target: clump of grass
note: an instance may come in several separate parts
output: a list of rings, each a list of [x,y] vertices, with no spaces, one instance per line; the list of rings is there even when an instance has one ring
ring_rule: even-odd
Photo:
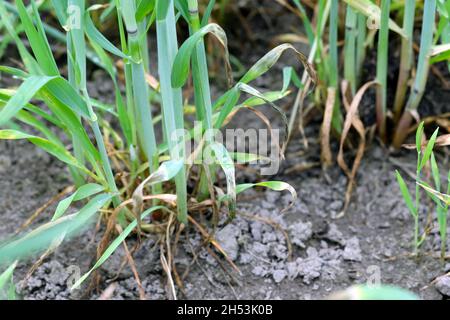
[[[202,37],[196,45],[192,58],[192,76],[194,88],[194,94],[197,120],[202,122],[205,130],[213,130],[213,122],[212,115],[213,111],[212,106],[210,85],[208,75],[208,67],[204,40]],[[190,32],[191,35],[199,31],[202,26],[199,15],[198,1],[194,0],[190,0],[188,4]],[[199,199],[204,199],[209,196],[210,188],[209,184],[213,184],[215,180],[214,169],[212,166],[208,177],[205,170],[203,168],[199,184]],[[210,145],[213,141],[214,137],[208,134],[206,137],[207,138],[206,145]],[[221,2],[221,8],[224,8],[225,2]]]
[[[417,113],[417,109],[424,94],[430,67],[430,55],[432,50],[434,30],[435,28],[436,4],[435,0],[424,2],[423,18],[420,45],[420,49],[416,74],[411,92],[403,114],[400,120],[394,136],[394,146],[399,147],[406,137],[405,131],[410,125],[413,119],[413,113]]]
[[[446,176],[447,188],[445,186],[441,181],[442,180],[439,168],[434,151],[432,152],[430,160],[431,173],[432,177],[432,185],[424,181],[417,181],[417,184],[425,190],[427,194],[434,202],[436,206],[436,213],[439,230],[439,234],[441,239],[441,258],[444,262],[446,257],[447,229],[447,221],[449,212],[450,200],[450,169]],[[450,135],[446,134],[437,138],[435,142],[435,146],[446,146],[450,145]]]
[[[400,148],[406,139],[413,120],[418,118],[417,109],[423,97],[430,69],[433,64],[448,60],[450,47],[448,32],[450,15],[448,1],[429,1],[419,4],[415,1],[409,0],[391,5],[391,1],[347,0],[342,2],[326,1],[319,1],[316,6],[314,19],[309,20],[300,1],[294,1],[299,9],[311,50],[312,60],[317,64],[319,82],[315,96],[315,105],[320,108],[329,102],[328,88],[336,88],[336,82],[348,81],[350,88],[347,98],[351,100],[359,89],[364,85],[361,81],[368,49],[373,47],[377,38],[376,55],[376,80],[378,84],[376,91],[376,102],[377,126],[380,138],[385,143]],[[387,78],[390,68],[398,62],[393,59],[392,50],[397,50],[392,44],[397,39],[401,40],[400,53],[400,67],[393,101],[388,100]],[[342,118],[344,113],[341,94],[335,97],[335,108],[332,119],[334,134],[338,136],[342,133]],[[419,56],[415,67],[413,34],[415,29],[420,29]],[[290,125],[294,128],[294,120],[298,115],[298,98],[294,105]],[[397,25],[395,17],[403,20],[402,28]],[[323,23],[329,21],[329,29],[323,28]],[[344,44],[337,50],[340,39]],[[342,37],[336,30],[344,30]],[[342,61],[342,67],[335,62]],[[436,16],[440,17],[436,24]],[[329,61],[324,65],[322,61]],[[409,83],[413,83],[411,89]]]
[[[403,29],[405,33],[405,37],[402,38],[400,68],[394,104],[394,121],[398,122],[404,105],[408,86],[408,82],[413,64],[414,53],[413,52],[413,39],[414,23],[416,7],[416,1],[412,0],[405,1],[403,21]]]
[[[185,108],[182,91],[190,76],[193,80],[196,116],[201,124],[201,133],[211,129],[219,130],[241,109],[250,104],[253,108],[267,103],[280,113],[287,126],[286,116],[273,102],[286,96],[292,77],[288,77],[280,91],[262,93],[249,84],[270,70],[285,51],[292,51],[306,69],[304,79],[315,78],[315,72],[306,57],[289,44],[280,45],[263,57],[234,85],[230,82],[231,87],[215,102],[211,101],[210,84],[204,38],[208,33],[218,39],[223,48],[227,75],[231,74],[226,34],[218,24],[208,23],[215,1],[210,1],[203,17],[199,16],[197,0],[113,0],[106,6],[87,7],[84,0],[54,0],[51,5],[65,33],[43,23],[36,1],[31,0],[28,7],[20,0],[13,4],[0,0],[0,18],[10,40],[17,48],[25,70],[0,65],[0,72],[19,78],[23,83],[16,89],[0,90],[0,139],[16,140],[25,139],[67,164],[76,185],[75,191],[60,202],[51,220],[33,231],[0,246],[0,263],[11,263],[4,279],[9,278],[16,263],[34,253],[46,249],[48,254],[73,235],[85,229],[93,218],[100,215],[106,223],[106,230],[98,250],[98,261],[74,286],[79,286],[94,271],[133,233],[161,233],[161,261],[173,289],[170,237],[192,223],[205,238],[208,245],[213,245],[223,253],[205,229],[196,222],[195,216],[199,211],[212,210],[216,215],[226,212],[231,222],[236,213],[236,195],[252,187],[264,187],[279,191],[287,190],[296,198],[295,190],[285,182],[273,181],[236,185],[233,155],[211,135],[207,135],[196,152],[187,155],[184,146],[193,142],[184,133],[198,130],[185,121]],[[115,103],[109,106],[90,98],[87,86],[87,66],[92,61],[111,77],[114,89]],[[117,12],[117,25],[120,44],[119,49],[98,30],[91,16],[94,11],[101,21],[114,18],[113,12]],[[68,80],[60,73],[47,37],[48,33],[67,46]],[[148,35],[156,23],[158,79],[149,74],[150,64]],[[200,165],[198,178],[191,173],[193,165],[187,161],[208,150],[215,162]],[[190,37],[178,48],[177,21],[183,18],[189,27]],[[216,171],[219,167],[226,175],[226,190],[221,190],[216,183]],[[75,201],[84,204],[75,214],[67,215],[67,210]],[[158,142],[155,123],[162,122],[163,140]],[[239,102],[242,92],[254,96],[244,103]],[[118,119],[119,127],[112,127],[108,121],[110,117]],[[187,186],[189,180],[198,187],[188,194]],[[160,103],[161,113],[154,115],[152,106]],[[41,101],[48,109],[48,113],[37,106],[34,101]],[[69,149],[61,136],[66,137],[74,148]],[[257,159],[259,155],[243,154],[244,158]],[[123,96],[119,83],[124,80],[125,92]],[[31,51],[24,44],[25,38],[29,43]],[[31,126],[36,134],[28,133]],[[6,284],[0,281],[0,289]]]
[[[182,96],[181,88],[172,88],[171,79],[171,75],[175,67],[174,62],[178,49],[174,5],[172,0],[163,2],[157,1],[156,16],[158,56],[158,61],[160,80],[160,88],[163,110],[164,131],[169,148],[170,158],[177,161],[185,159],[184,141],[185,139],[182,133],[184,128],[184,120]],[[175,178],[176,185],[178,218],[182,223],[187,223],[187,190],[186,171],[184,165]]]
[[[432,64],[448,60],[450,47],[448,33],[450,12],[449,1],[429,1],[421,3],[411,0],[401,2],[361,0],[347,0],[343,1],[318,1],[313,10],[313,16],[310,20],[300,0],[294,2],[299,10],[298,15],[303,23],[310,48],[309,60],[317,65],[318,84],[315,90],[313,105],[324,113],[321,134],[322,157],[323,168],[329,167],[333,162],[331,146],[333,138],[340,140],[342,146],[354,145],[348,141],[350,131],[356,131],[361,141],[356,154],[351,171],[344,160],[342,147],[335,159],[349,177],[349,184],[345,198],[349,200],[357,169],[364,154],[367,129],[359,117],[358,109],[364,95],[371,86],[376,86],[374,109],[379,137],[383,144],[400,148],[411,131],[415,119],[420,120],[417,109],[423,97],[430,69]],[[294,129],[298,118],[300,133],[303,133],[303,93],[310,87],[302,86],[293,105],[289,128]],[[400,66],[395,92],[388,87],[388,76],[392,67],[399,62]],[[376,75],[367,75],[363,67],[368,63],[367,58],[375,56]],[[414,29],[420,29],[419,56],[415,67],[414,46]],[[396,62],[394,51],[398,49],[400,53],[400,60]],[[395,44],[398,39],[401,46],[396,49]],[[403,21],[402,27],[396,24],[398,20]],[[364,76],[369,78],[367,82],[363,83]],[[343,213],[348,204],[346,199]],[[367,54],[371,49],[375,54]],[[436,16],[440,17],[436,25]],[[391,94],[395,99],[388,99]],[[306,141],[304,134],[301,140]]]
[[[417,182],[415,185],[415,194],[413,199],[406,184],[401,174],[397,170],[396,175],[397,179],[402,195],[409,210],[414,219],[414,250],[415,254],[418,254],[420,245],[422,244],[426,237],[426,233],[424,231],[423,236],[420,236],[420,207],[421,201],[420,186]],[[423,173],[425,167],[429,162],[433,155],[433,150],[437,137],[439,129],[436,129],[425,148],[423,147],[424,129],[424,123],[422,122],[419,126],[416,133],[416,143],[415,148],[417,152],[416,181],[421,182]],[[433,168],[436,164],[434,161]],[[433,171],[437,171],[436,167]]]

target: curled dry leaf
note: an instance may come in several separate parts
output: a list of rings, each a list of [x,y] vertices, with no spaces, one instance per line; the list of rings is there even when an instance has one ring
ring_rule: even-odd
[[[423,118],[422,121],[426,125],[428,125],[434,123],[440,127],[442,129],[450,133],[450,112],[449,112],[438,115],[435,115]],[[408,133],[409,134],[416,132],[417,129],[419,125],[420,121],[419,121],[414,125],[409,128]]]
[[[292,196],[292,200],[288,206],[281,211],[281,213],[284,213],[291,208],[292,208],[296,201],[298,197],[296,190],[289,184],[285,182],[279,181],[263,181],[265,182],[253,183],[241,184],[237,186],[237,194],[239,194],[251,188],[256,187],[263,187],[276,191],[289,191]]]
[[[299,51],[292,45],[288,43],[284,43],[271,50],[249,69],[247,73],[243,77],[240,82],[247,83],[257,78],[265,73],[272,68],[274,64],[278,61],[282,54],[287,50],[292,50],[295,52],[296,56],[302,64],[307,72],[309,76],[312,80],[315,85],[318,81],[317,74],[314,69],[312,65],[308,62],[308,58],[304,54]]]
[[[321,129],[321,159],[323,167],[329,167],[332,163],[332,155],[330,145],[330,134],[333,112],[336,99],[336,88],[330,87],[327,91],[327,98],[325,110],[324,114],[324,118]]]
[[[379,84],[375,81],[371,81],[363,85],[354,97],[350,105],[347,99],[347,91],[349,86],[348,81],[342,81],[342,94],[344,105],[347,111],[347,112],[341,137],[340,146],[337,160],[339,165],[345,173],[349,179],[345,197],[345,202],[343,210],[339,215],[340,218],[344,215],[349,205],[353,189],[355,177],[364,153],[366,141],[365,133],[365,129],[363,124],[359,117],[358,110],[362,97],[370,87]],[[351,128],[354,127],[360,137],[358,148],[353,164],[352,169],[350,170],[344,159],[344,144]]]
[[[144,197],[143,195],[144,187],[148,185],[155,185],[153,184],[164,182],[169,180],[176,176],[184,164],[183,165],[183,160],[170,160],[162,163],[160,167],[140,184],[135,190],[132,197],[133,212],[138,221],[138,226],[140,229],[141,221],[140,219],[143,208]]]

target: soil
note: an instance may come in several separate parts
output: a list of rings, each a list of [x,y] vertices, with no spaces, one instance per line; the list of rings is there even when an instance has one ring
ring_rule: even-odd
[[[342,210],[347,178],[336,165],[325,171],[316,167],[305,171],[295,169],[299,163],[315,163],[320,159],[317,141],[319,122],[314,120],[305,130],[311,146],[306,150],[299,141],[299,136],[294,136],[279,174],[269,179],[289,182],[298,193],[298,199],[287,212],[281,212],[291,201],[291,194],[259,190],[249,190],[238,198],[238,217],[228,225],[220,224],[216,233],[216,238],[240,271],[235,270],[223,259],[218,262],[201,246],[202,238],[192,231],[188,241],[182,238],[175,259],[179,274],[188,270],[183,290],[177,288],[177,297],[189,299],[322,299],[335,292],[356,284],[379,281],[409,289],[424,299],[446,300],[450,295],[450,278],[444,278],[436,284],[430,284],[434,279],[450,270],[450,264],[441,263],[434,255],[439,251],[440,243],[436,222],[432,224],[430,234],[422,247],[423,254],[418,258],[411,257],[413,221],[401,197],[394,173],[397,168],[407,177],[414,170],[415,156],[413,152],[391,153],[375,141],[369,145],[359,171],[351,204],[344,217],[335,218]],[[101,283],[98,291],[87,293],[86,286],[74,291],[68,289],[79,273],[83,274],[93,265],[100,234],[94,227],[59,247],[31,276],[24,280],[32,262],[21,263],[15,274],[15,281],[22,299],[97,299],[110,288],[109,299],[139,299],[139,291],[131,269],[126,265],[122,269],[125,253],[122,246],[100,269]],[[69,175],[63,164],[25,141],[0,141],[0,202],[2,209],[2,223],[0,227],[0,240],[7,238],[39,208],[71,183]],[[147,299],[169,299],[167,280],[161,265],[156,239],[150,236],[133,255]],[[425,109],[429,104],[445,110],[447,101],[448,90],[439,96],[435,91],[437,80],[432,79],[424,101]],[[90,89],[92,95],[105,99],[110,89],[101,73],[93,77]],[[248,112],[243,112],[230,126],[235,127],[261,127],[261,121]],[[31,229],[48,220],[56,205],[51,205],[27,230]],[[240,168],[239,182],[255,181],[255,175],[250,169]],[[274,88],[279,81],[270,78],[256,85],[261,88]],[[424,221],[430,209],[429,203],[424,202],[420,212]],[[444,168],[448,167],[448,153],[437,158]],[[369,105],[374,101],[368,98],[362,104]],[[128,242],[130,248],[137,239],[131,238]],[[291,253],[287,238],[293,246]]]
[[[429,282],[449,269],[449,265],[442,265],[437,258],[424,255],[418,259],[410,257],[412,238],[412,220],[402,200],[394,175],[395,163],[401,163],[403,170],[415,162],[412,154],[403,154],[388,162],[389,156],[382,148],[375,146],[368,151],[362,164],[353,201],[346,215],[340,219],[332,219],[342,209],[346,180],[338,168],[326,172],[331,178],[331,184],[320,169],[279,177],[294,186],[300,198],[287,213],[280,215],[280,208],[289,205],[291,195],[271,192],[249,191],[239,201],[237,220],[217,231],[216,238],[240,270],[241,274],[230,268],[225,261],[221,262],[228,271],[224,271],[205,249],[200,250],[197,263],[193,265],[184,283],[186,296],[179,292],[179,298],[197,299],[320,299],[356,283],[372,282],[378,274],[383,283],[394,284],[411,290],[425,299],[443,299],[443,295]],[[4,221],[0,228],[2,238],[13,233],[33,212],[70,183],[67,172],[58,162],[27,143],[18,142],[2,142],[0,146],[1,172],[1,199]],[[92,265],[98,238],[92,228],[83,235],[66,243],[47,259],[27,281],[18,284],[25,299],[71,299],[83,297],[83,291],[69,292],[68,287],[77,272],[85,272]],[[160,263],[158,249],[152,249],[156,239],[149,238],[134,256],[146,295],[150,299],[167,299],[166,282]],[[100,268],[103,281],[100,289],[104,289],[112,282],[116,287],[111,299],[137,299],[139,295],[131,270],[127,267],[119,271],[125,254],[121,248]],[[191,245],[181,245],[175,259],[180,272],[192,263]],[[426,252],[439,252],[439,239],[435,226],[422,250]],[[288,246],[284,234],[273,226],[250,217],[260,217],[275,222],[288,232],[293,248],[292,256],[288,256]],[[29,265],[20,265],[15,280],[20,283]],[[448,280],[443,280],[437,286],[442,293],[448,293]],[[193,248],[201,244],[201,237],[193,234],[190,240]],[[49,218],[52,207],[35,224],[35,226]],[[96,299],[99,295],[95,293],[87,298]]]

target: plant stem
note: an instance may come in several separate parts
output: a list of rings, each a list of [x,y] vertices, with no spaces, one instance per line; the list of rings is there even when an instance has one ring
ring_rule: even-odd
[[[419,215],[420,209],[419,211],[420,201],[420,187],[416,182],[415,187],[416,187],[415,194],[415,209],[414,224],[415,222],[414,231],[414,251],[415,255],[418,255],[419,249]],[[418,170],[416,172],[416,180],[419,181],[421,173],[419,169],[421,158],[421,152],[418,152],[418,157],[417,166]]]
[[[405,109],[396,130],[393,143],[394,147],[399,148],[406,138],[408,129],[410,126],[413,119],[412,115],[416,110],[423,96],[428,78],[430,63],[430,59],[429,55],[433,42],[433,35],[435,23],[436,9],[436,0],[429,0],[424,3],[423,21],[422,26],[420,49],[416,76],[412,90]]]
[[[402,39],[401,56],[400,69],[394,104],[394,119],[395,123],[398,123],[404,106],[409,77],[410,78],[413,60],[413,38],[414,24],[416,1],[414,0],[406,0],[405,7],[403,25],[403,30],[407,36]]]
[[[387,139],[386,132],[386,124],[387,102],[387,80],[388,58],[389,23],[389,17],[391,0],[386,0],[382,2],[381,13],[381,18],[379,34],[377,56],[377,80],[379,84],[377,88],[376,102],[377,118],[378,129],[381,138],[384,143]]]
[[[346,27],[345,32],[345,36],[344,53],[345,57],[344,68],[344,75],[345,79],[349,82],[352,94],[353,96],[356,92],[356,76],[357,72],[356,67],[356,40],[357,14],[355,10],[349,5],[347,5],[346,18],[345,25]]]
[[[158,63],[163,112],[164,131],[169,148],[171,160],[182,160],[183,164],[182,168],[175,178],[177,199],[178,220],[187,225],[187,185],[185,169],[184,126],[182,94],[181,88],[173,88],[171,82],[171,77],[174,61],[178,51],[178,47],[176,33],[176,27],[173,0],[167,0],[166,5],[158,4],[156,21],[157,31],[158,53]]]
[[[202,122],[204,127],[207,131],[205,144],[205,148],[207,148],[209,144],[213,142],[214,135],[210,134],[213,128],[212,119],[212,106],[209,79],[208,70],[204,40],[202,38],[197,44],[192,56],[192,73],[194,88],[197,119]],[[205,170],[202,170],[200,177],[198,191],[198,200],[201,201],[205,199],[209,196],[209,184],[214,184],[215,178],[215,174],[214,166],[210,166],[209,170],[210,176],[206,175]],[[190,33],[191,35],[200,30],[200,20],[197,0],[188,0],[189,18]]]
[[[358,32],[357,36],[356,49],[357,72],[357,77],[356,81],[358,86],[359,86],[362,74],[363,66],[366,55],[366,48],[367,26],[367,17],[362,14],[358,13],[358,19],[357,23],[358,27]]]
[[[81,92],[87,105],[90,116],[89,124],[93,130],[98,150],[100,154],[102,167],[107,181],[108,186],[111,192],[118,194],[118,189],[116,185],[114,177],[107,153],[107,152],[95,113],[94,113],[92,104],[87,89],[86,60],[86,41],[84,33],[84,24],[85,0],[69,0],[68,4],[78,7],[81,13],[80,22],[80,26],[76,27],[70,25],[70,28],[68,40],[70,44],[68,49],[74,51],[73,54],[69,52],[74,58],[73,64],[71,64],[72,72],[71,80],[76,89]],[[113,202],[116,207],[120,204],[120,199],[117,194],[113,198]]]
[[[77,81],[75,76],[76,72],[75,70],[74,61],[70,58],[73,57],[74,45],[75,38],[78,38],[80,40],[84,37],[83,30],[78,30],[74,28],[70,28],[66,35],[67,53],[67,58],[68,80],[71,85],[78,91],[82,89]],[[85,159],[83,151],[81,144],[76,135],[72,135],[73,147],[75,157],[81,164],[85,165]],[[79,187],[85,183],[85,177],[75,168],[70,168],[74,181],[75,185]],[[67,5],[77,5],[81,6],[80,11],[84,13],[84,2],[78,3],[78,0],[69,0]]]
[[[309,91],[309,85],[307,85],[309,77],[308,72],[305,70],[302,75],[301,82],[303,86],[302,88],[298,90],[296,98],[293,106],[288,125],[289,131],[286,141],[283,147],[282,152],[283,153],[285,152],[291,137],[296,120],[298,116],[299,110],[303,103],[302,98],[305,92]],[[317,31],[308,56],[308,63],[313,63],[315,57],[318,53],[321,34],[319,34],[319,31],[324,29],[329,17],[331,8],[331,2],[327,1],[326,5],[323,10],[320,21],[318,21]]]
[[[330,32],[329,40],[330,44],[329,55],[329,62],[330,60],[329,68],[330,80],[329,87],[334,88],[337,96],[339,96],[338,84],[339,80],[338,55],[338,27],[339,9],[339,5],[338,0],[331,0],[330,23]],[[340,99],[336,97],[333,112],[332,123],[333,127],[336,131],[340,133],[342,129],[342,115],[340,111]]]
[[[118,195],[118,191],[109,160],[108,155],[100,128],[97,119],[97,117],[93,110],[92,103],[87,90],[86,59],[86,40],[84,32],[84,24],[85,0],[69,0],[68,4],[79,8],[81,14],[80,26],[69,26],[70,28],[68,35],[68,55],[74,59],[69,65],[69,79],[76,90],[82,94],[87,105],[88,111],[90,116],[89,123],[94,133],[94,136],[97,143],[97,148],[100,154],[102,166],[110,192],[117,194],[113,198],[114,207],[120,205],[120,199]],[[74,146],[77,147],[77,143],[74,139]],[[80,154],[83,154],[82,150],[79,150]]]
[[[102,134],[97,120],[93,121],[90,121],[90,125],[93,130],[97,145],[100,155],[102,161],[102,165],[107,181],[109,187],[111,192],[118,194],[119,193],[114,177],[107,152],[104,142]],[[90,114],[94,114],[91,101],[86,88],[84,88],[81,90],[87,104]],[[115,207],[119,206],[121,201],[118,195],[113,197],[113,203]]]
[[[131,75],[135,112],[137,124],[137,135],[140,146],[142,147],[147,160],[149,163],[149,167],[151,172],[156,169],[157,164],[155,160],[157,153],[156,139],[154,132],[148,88],[145,77],[145,69],[144,62],[142,58],[142,53],[140,52],[141,46],[139,42],[140,37],[140,33],[135,17],[136,9],[134,0],[122,0],[122,13],[125,23],[128,36],[129,51],[133,59],[131,63]]]

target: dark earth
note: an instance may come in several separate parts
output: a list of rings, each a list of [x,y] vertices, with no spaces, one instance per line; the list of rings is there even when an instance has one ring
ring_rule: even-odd
[[[368,146],[358,174],[351,204],[344,217],[336,218],[343,208],[347,179],[336,164],[325,172],[316,164],[320,159],[318,141],[320,118],[312,120],[306,128],[309,148],[305,149],[298,134],[294,135],[286,153],[286,158],[277,177],[260,177],[264,180],[281,180],[290,183],[298,193],[298,199],[287,212],[280,213],[291,202],[291,194],[258,189],[245,192],[238,199],[238,216],[232,223],[218,228],[215,237],[241,272],[236,271],[222,258],[219,263],[201,246],[202,238],[195,232],[190,232],[189,241],[181,238],[175,260],[179,274],[188,268],[183,290],[177,289],[177,299],[324,299],[332,293],[356,284],[380,282],[408,289],[424,299],[442,300],[450,297],[450,277],[444,277],[435,283],[431,281],[450,271],[450,262],[442,263],[438,257],[440,242],[432,205],[424,200],[421,208],[422,226],[430,213],[434,217],[429,236],[422,247],[420,257],[412,257],[413,220],[402,198],[395,177],[395,170],[400,170],[412,189],[415,182],[409,177],[414,170],[416,158],[413,151],[391,152],[374,140]],[[31,261],[20,263],[14,277],[22,299],[98,299],[102,294],[111,299],[139,299],[139,290],[131,269],[126,263],[122,269],[125,254],[122,246],[100,269],[101,283],[98,289],[88,293],[86,286],[71,292],[69,288],[78,272],[85,273],[95,262],[96,250],[102,229],[98,233],[93,226],[83,234],[67,242],[46,258],[33,274],[24,280],[26,273],[32,265]],[[0,226],[0,241],[12,235],[35,211],[71,184],[69,174],[63,164],[27,142],[19,141],[0,141],[0,198],[2,222]],[[149,236],[133,256],[147,299],[166,299],[170,297],[166,276],[161,266],[159,251],[155,237]],[[449,92],[432,75],[421,109],[424,114],[432,110],[448,111]],[[232,51],[243,61],[253,62],[271,46],[268,40],[252,39],[259,45],[258,52],[247,51],[251,43],[238,48],[230,35]],[[93,72],[90,88],[90,95],[108,101],[112,89],[103,72]],[[284,63],[293,63],[287,57],[276,70],[254,85],[264,89],[279,89],[281,68]],[[252,113],[244,111],[229,126],[244,128],[265,126]],[[370,121],[373,107],[373,93],[369,93],[362,103],[361,114]],[[239,167],[238,182],[255,181],[254,170]],[[48,221],[56,205],[50,205],[27,230]],[[449,168],[449,150],[438,153],[438,161],[444,170]],[[280,104],[288,113],[293,100],[292,95]],[[267,36],[281,19],[293,19],[289,15],[272,20]],[[249,22],[261,28],[261,18],[255,18]],[[199,249],[195,260],[192,254],[192,248]],[[128,242],[130,247],[137,241],[133,236]],[[366,79],[372,74],[368,65]],[[292,246],[291,256],[286,234]],[[277,125],[276,115],[269,115]],[[312,165],[307,171],[302,168]],[[293,25],[300,27],[296,20]]]
[[[237,220],[216,232],[216,238],[240,269],[242,276],[222,261],[229,272],[224,272],[217,263],[204,249],[200,251],[198,263],[193,265],[185,281],[186,297],[180,294],[180,298],[199,299],[321,299],[333,292],[358,283],[364,283],[379,275],[383,283],[394,284],[411,290],[425,299],[443,299],[443,293],[448,293],[448,283],[442,283],[439,291],[429,282],[449,270],[450,264],[442,265],[439,259],[425,254],[418,259],[411,256],[412,220],[402,200],[393,171],[399,167],[393,163],[401,163],[403,169],[408,170],[414,162],[414,156],[406,154],[392,159],[381,147],[376,146],[368,150],[361,167],[353,201],[346,215],[340,219],[332,219],[342,209],[346,180],[337,167],[327,173],[333,177],[332,183],[327,182],[319,168],[300,173],[293,173],[283,177],[298,190],[299,199],[286,214],[280,215],[280,208],[289,205],[291,195],[272,192],[247,192],[240,199]],[[0,151],[3,222],[0,228],[2,237],[13,233],[33,212],[70,183],[67,172],[57,161],[27,143],[2,142]],[[68,285],[78,266],[84,273],[92,265],[96,248],[93,227],[87,233],[66,243],[47,259],[25,283],[20,283],[24,299],[67,299],[80,297],[81,291],[69,292]],[[167,299],[163,274],[157,249],[152,249],[155,239],[148,239],[134,257],[148,299]],[[136,283],[128,265],[117,275],[124,257],[124,249],[120,248],[101,268],[103,290],[110,281],[117,284],[112,299],[135,299],[139,297]],[[293,248],[293,256],[289,257],[285,235],[270,225],[249,217],[262,217],[276,222],[288,232]],[[180,246],[176,261],[181,270],[192,262],[189,245],[185,244]],[[438,252],[440,241],[435,227],[421,250],[425,252]],[[29,264],[19,266],[15,279],[18,283],[28,269]],[[51,206],[34,225],[47,221],[52,211]],[[194,247],[200,243],[200,236],[194,234],[190,241]],[[98,298],[97,293],[88,298]]]

